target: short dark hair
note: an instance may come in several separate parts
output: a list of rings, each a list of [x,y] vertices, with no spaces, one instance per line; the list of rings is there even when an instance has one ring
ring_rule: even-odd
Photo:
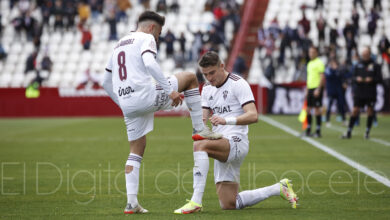
[[[165,22],[165,17],[160,15],[155,12],[151,11],[145,11],[139,16],[138,23],[149,20],[153,21],[157,23],[162,26],[164,26]]]
[[[208,51],[201,57],[199,63],[198,63],[200,67],[206,67],[215,66],[219,64],[220,62],[220,58],[218,54],[216,52],[212,51]]]

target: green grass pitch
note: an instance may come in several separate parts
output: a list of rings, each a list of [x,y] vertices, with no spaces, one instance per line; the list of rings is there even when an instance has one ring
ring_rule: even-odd
[[[191,199],[193,156],[192,157],[191,122],[189,118],[156,118],[154,131],[147,136],[147,146],[140,173],[139,201],[151,213],[134,216],[124,216],[123,210],[126,203],[124,167],[129,151],[123,118],[38,118],[34,119],[0,119],[0,219],[126,219],[130,218],[145,219],[390,219],[390,192],[389,188],[351,167],[296,137],[285,132],[262,121],[250,126],[250,151],[241,168],[241,191],[269,185],[285,177],[291,178],[300,200],[298,209],[293,210],[287,202],[278,197],[273,197],[245,210],[224,211],[220,209],[213,181],[213,163],[211,162],[203,201],[204,212],[182,216],[173,214],[173,210],[185,204],[185,199]],[[346,129],[335,121],[330,129],[323,126],[323,138],[317,140],[357,162],[390,178],[390,147],[373,141],[367,141],[362,138],[365,122],[364,116],[359,127],[355,128],[353,140],[340,140],[341,130]],[[379,116],[379,126],[372,131],[372,138],[390,142],[390,117]],[[301,129],[296,116],[269,116],[273,119],[283,123],[296,130]]]

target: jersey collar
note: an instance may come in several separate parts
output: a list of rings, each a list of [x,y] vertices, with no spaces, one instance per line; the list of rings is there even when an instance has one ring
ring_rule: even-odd
[[[229,72],[225,80],[221,85],[217,86],[216,87],[216,88],[220,88],[221,87],[226,83],[229,78],[231,74],[230,72]]]

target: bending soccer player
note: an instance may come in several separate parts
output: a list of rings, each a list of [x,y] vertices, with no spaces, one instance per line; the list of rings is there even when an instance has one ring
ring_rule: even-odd
[[[181,214],[188,214],[202,210],[202,200],[209,168],[209,157],[214,158],[214,179],[220,203],[222,209],[239,209],[256,204],[265,199],[271,196],[281,196],[292,204],[292,208],[296,208],[297,198],[288,179],[284,179],[277,183],[267,187],[239,192],[240,167],[249,150],[248,131],[248,125],[257,122],[258,116],[252,92],[247,82],[239,76],[227,72],[218,55],[214,52],[208,52],[202,56],[199,62],[200,69],[203,74],[209,83],[204,86],[202,94],[202,98],[203,116],[204,120],[210,119],[214,131],[223,134],[224,138],[217,140],[203,140],[194,142],[194,152],[193,185],[194,191],[191,200],[182,207],[174,211],[174,213]]]
[[[168,78],[165,78],[156,60],[157,49],[156,43],[160,34],[165,21],[165,18],[154,12],[146,11],[139,16],[137,30],[120,39],[117,45],[114,49],[107,65],[103,86],[106,91],[114,102],[120,107],[123,113],[130,145],[130,153],[126,162],[125,173],[127,196],[127,205],[124,211],[127,214],[149,212],[139,205],[137,198],[139,179],[139,169],[146,145],[146,134],[153,130],[154,112],[163,109],[168,109],[182,104],[182,100],[179,93],[184,91],[185,101],[189,109],[194,131],[193,139],[217,139],[223,136],[212,132],[204,124],[202,118],[201,98],[198,88],[198,83],[195,74],[189,73],[180,73]],[[156,86],[152,81],[153,77],[158,83]]]

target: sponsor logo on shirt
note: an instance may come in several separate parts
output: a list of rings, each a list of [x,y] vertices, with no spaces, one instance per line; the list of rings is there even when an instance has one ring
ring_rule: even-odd
[[[226,106],[221,106],[215,107],[212,109],[213,113],[223,114],[225,113],[232,112],[231,107],[230,109],[230,105]]]
[[[122,94],[124,96],[128,95],[134,92],[135,90],[131,88],[133,87],[128,86],[129,87],[123,88],[119,87],[118,94],[121,98]]]

